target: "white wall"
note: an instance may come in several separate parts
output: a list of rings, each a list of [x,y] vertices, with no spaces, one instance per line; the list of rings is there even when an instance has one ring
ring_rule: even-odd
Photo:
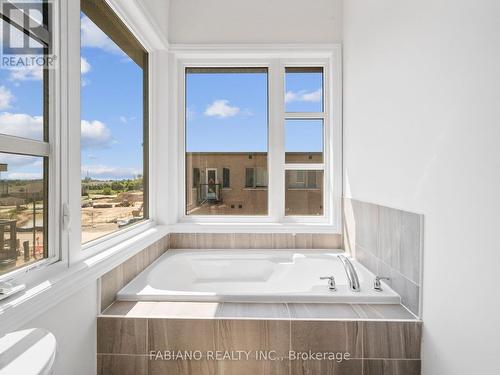
[[[170,9],[169,34],[170,42],[175,43],[325,43],[341,42],[341,0],[216,0],[171,0]]]
[[[346,195],[350,197],[425,214],[424,285],[423,313],[424,325],[423,352],[423,375],[456,375],[476,373],[499,374],[498,341],[500,336],[498,278],[500,262],[499,229],[500,197],[500,2],[496,0],[348,0],[344,2],[344,151]]]
[[[58,353],[56,361],[56,370],[55,375],[90,375],[96,373],[96,320],[98,308],[97,301],[97,282],[94,282],[47,311],[38,316],[28,323],[24,328],[42,328],[46,329],[54,334],[56,338],[58,347]]]

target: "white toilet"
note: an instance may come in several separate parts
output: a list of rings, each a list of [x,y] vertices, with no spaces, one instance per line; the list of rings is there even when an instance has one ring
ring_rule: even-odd
[[[42,329],[37,328],[35,329],[29,329],[13,332],[0,337],[0,375],[49,375],[53,374],[57,348],[56,337],[51,333]]]

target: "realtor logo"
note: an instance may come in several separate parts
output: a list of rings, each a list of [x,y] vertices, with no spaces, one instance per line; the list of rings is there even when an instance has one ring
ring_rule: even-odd
[[[53,65],[55,57],[52,54],[53,45],[52,40],[52,20],[53,4],[47,1],[33,2],[13,2],[6,0],[0,0],[1,5],[0,11],[3,22],[2,33],[2,51],[1,66],[7,68],[23,68],[35,66],[49,67]]]

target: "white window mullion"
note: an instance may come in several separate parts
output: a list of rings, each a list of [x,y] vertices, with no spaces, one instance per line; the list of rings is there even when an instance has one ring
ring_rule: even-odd
[[[284,67],[279,60],[273,60],[270,66],[269,73],[269,152],[268,156],[269,170],[269,213],[272,219],[277,222],[281,221],[284,215],[285,206],[284,191],[285,186],[284,181],[284,167],[285,161],[284,138]]]
[[[73,0],[67,3],[67,10],[68,20],[67,24],[68,34],[66,49],[67,68],[65,72],[67,79],[67,90],[72,93],[69,95],[66,103],[67,107],[67,117],[63,120],[67,121],[67,129],[66,133],[67,145],[67,170],[63,180],[67,182],[68,187],[63,198],[63,203],[68,205],[70,216],[69,227],[65,229],[67,238],[66,243],[69,259],[71,265],[81,259],[81,181],[80,150],[80,134],[81,130],[80,123],[80,2]]]

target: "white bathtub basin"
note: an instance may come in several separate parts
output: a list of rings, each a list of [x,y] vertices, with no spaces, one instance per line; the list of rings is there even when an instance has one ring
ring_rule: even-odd
[[[374,275],[354,260],[351,260],[358,274],[361,287],[361,292],[353,292],[349,290],[347,277],[343,266],[337,256],[343,251],[291,250],[172,250],[167,252],[118,292],[117,299],[124,301],[196,301],[239,302],[305,302],[358,303],[400,303],[400,296],[384,284],[383,292],[377,292],[373,290]],[[326,280],[320,280],[320,276],[335,276],[337,291],[330,291]]]

